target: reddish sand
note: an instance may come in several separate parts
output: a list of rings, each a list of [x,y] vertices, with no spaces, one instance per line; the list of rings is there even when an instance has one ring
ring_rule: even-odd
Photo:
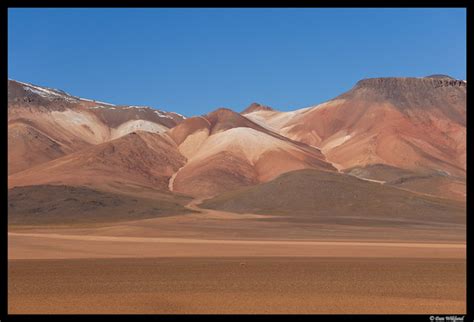
[[[465,286],[466,280],[465,261],[458,259],[444,260],[440,259],[374,258],[335,258],[313,257],[306,258],[286,257],[214,258],[106,259],[55,260],[9,260],[9,313],[234,313],[343,313],[347,314],[370,313],[459,314],[465,314]]]
[[[251,215],[239,215],[214,211],[206,213],[103,225],[82,225],[55,227],[11,227],[9,235],[9,313],[386,313],[465,314],[465,244],[461,238],[439,242],[433,240],[368,240],[354,239],[354,231],[339,240],[328,238],[298,240],[291,236],[289,224],[262,224]],[[314,234],[297,228],[294,233],[302,237]]]

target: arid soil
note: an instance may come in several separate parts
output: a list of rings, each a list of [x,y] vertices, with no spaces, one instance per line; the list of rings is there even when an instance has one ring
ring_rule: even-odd
[[[441,230],[431,232],[411,230],[404,234],[404,228],[356,227],[337,225],[311,225],[288,221],[271,221],[273,217],[255,214],[239,214],[199,208],[199,201],[194,201],[187,205],[188,210],[201,211],[197,213],[115,223],[95,223],[52,225],[11,225],[9,236],[9,313],[290,313],[440,313],[465,314],[465,235]]]
[[[244,257],[214,258],[172,258],[144,259],[136,258],[114,259],[46,260],[9,260],[9,313],[224,313],[390,313],[465,314],[465,261],[460,259],[356,258],[340,258],[310,257],[306,258]]]

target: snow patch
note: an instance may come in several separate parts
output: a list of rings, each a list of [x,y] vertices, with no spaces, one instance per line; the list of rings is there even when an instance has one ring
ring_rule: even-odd
[[[172,119],[172,117],[158,110],[155,110],[154,113],[156,114],[160,117],[162,117]]]
[[[78,100],[65,92],[60,91],[52,89],[41,87],[30,84],[17,81],[18,83],[22,84],[24,89],[48,99],[58,98],[59,97],[64,99],[68,101],[76,101]]]
[[[116,105],[104,102],[94,100],[83,98],[78,98],[83,101],[93,102],[99,104],[111,106],[116,106]]]
[[[93,106],[88,108],[91,109],[102,109],[115,110],[116,108],[112,106],[104,106],[100,105],[98,106]]]
[[[133,109],[131,108],[136,109],[149,109],[149,107],[145,106],[138,106],[130,105],[124,108],[129,109]]]
[[[180,114],[175,112],[171,112],[171,114],[174,114],[179,116],[184,119],[186,119],[186,117]]]
[[[112,106],[116,106],[113,104],[100,101],[95,101],[96,103],[101,104]]]

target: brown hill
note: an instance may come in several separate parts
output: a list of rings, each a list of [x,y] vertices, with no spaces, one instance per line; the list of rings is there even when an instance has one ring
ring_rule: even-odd
[[[330,170],[336,170],[325,161],[323,156],[318,149],[291,140],[268,130],[239,114],[228,109],[219,109],[205,116],[188,119],[169,131],[168,135],[173,138],[178,145],[178,149],[188,160],[185,166],[180,169],[170,180],[170,190],[179,192],[197,197],[207,197],[244,186],[252,185],[270,180],[282,173],[296,169],[315,168]]]
[[[183,117],[175,113],[165,112],[144,107],[120,106],[76,97],[59,90],[8,80],[8,125],[9,151],[8,156],[9,174],[15,173],[62,156],[127,134],[139,130],[155,133],[163,132],[182,121]]]
[[[431,174],[435,175],[441,171],[455,178],[465,178],[466,162],[466,82],[442,76],[422,78],[384,78],[368,79],[358,82],[354,88],[330,101],[317,106],[289,112],[276,112],[258,111],[245,115],[249,118],[288,137],[320,148],[328,161],[342,171],[349,169],[379,164],[410,171],[417,174]]]
[[[151,198],[132,196],[97,190],[85,187],[58,185],[38,185],[34,186],[16,187],[8,191],[8,219],[9,225],[49,225],[85,223],[101,223],[145,219],[189,213],[191,211],[183,206],[189,199],[179,196],[155,195]]]
[[[265,130],[260,126],[239,114],[229,109],[225,108],[220,108],[204,116],[210,123],[210,134],[212,134],[234,128],[243,127],[252,128],[259,131]]]
[[[243,213],[252,213],[282,216],[282,220],[332,224],[340,224],[378,228],[384,227],[388,228],[404,227],[408,229],[455,229],[460,230],[465,229],[465,203],[420,195],[381,184],[370,182],[346,175],[337,173],[314,170],[300,170],[283,174],[274,180],[254,186],[226,193],[203,202],[200,207]]]
[[[168,131],[167,134],[177,143],[175,144],[181,145],[189,136],[194,134],[198,132],[204,132],[209,135],[211,127],[211,123],[207,119],[203,117],[193,117],[185,120],[178,125]]]
[[[374,164],[363,167],[357,167],[349,169],[345,169],[344,172],[357,177],[367,179],[372,181],[381,182],[391,186],[406,190],[434,196],[456,200],[464,201],[466,197],[466,179],[462,177],[457,177],[451,176],[442,171],[432,172],[434,171],[415,172],[394,167],[382,164]]]
[[[76,152],[9,176],[9,187],[52,184],[57,185],[85,186],[106,190],[123,192],[144,189],[163,191],[168,191],[168,182],[173,173],[185,164],[185,159],[179,152],[174,142],[168,138],[158,134],[139,131],[132,133],[117,139]]]
[[[14,122],[8,125],[8,172],[9,174],[21,171],[31,167],[60,157],[73,151],[71,149],[68,145],[60,144],[36,128],[27,124]]]

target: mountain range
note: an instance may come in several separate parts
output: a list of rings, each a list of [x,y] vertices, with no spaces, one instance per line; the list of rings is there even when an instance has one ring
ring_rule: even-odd
[[[197,211],[201,209],[218,209],[239,213],[274,213],[300,220],[333,220],[353,222],[359,220],[390,220],[395,223],[400,218],[409,218],[418,223],[429,221],[462,223],[465,215],[466,181],[466,82],[442,74],[419,78],[374,78],[361,80],[350,90],[324,103],[284,112],[253,102],[240,113],[227,108],[218,108],[204,115],[187,118],[179,114],[144,106],[115,105],[74,96],[63,91],[12,80],[8,80],[8,161],[9,221],[18,224],[98,220],[114,220],[111,209],[117,220],[144,218]]]

